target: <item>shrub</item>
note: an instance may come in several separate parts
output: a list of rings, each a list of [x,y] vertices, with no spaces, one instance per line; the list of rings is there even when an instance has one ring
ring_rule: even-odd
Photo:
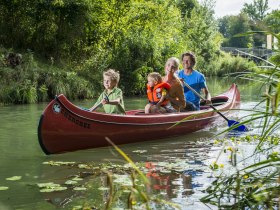
[[[247,72],[252,71],[252,69],[256,68],[256,64],[252,61],[248,61],[248,60],[239,56],[235,57],[227,53],[221,53],[219,57],[215,60],[211,61],[207,69],[206,75],[213,75],[221,77],[232,73],[243,72]]]

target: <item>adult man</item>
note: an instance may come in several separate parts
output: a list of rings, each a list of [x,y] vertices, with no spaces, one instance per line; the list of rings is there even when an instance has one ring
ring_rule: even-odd
[[[211,103],[211,96],[209,92],[207,87],[206,82],[204,75],[196,70],[193,69],[196,63],[196,59],[193,53],[189,52],[187,52],[182,54],[182,61],[183,69],[179,71],[178,76],[183,82],[184,88],[184,93],[186,100],[187,105],[186,106],[186,111],[192,111],[199,110],[200,108],[200,99],[194,92],[184,85],[184,83],[186,83],[197,92],[200,94],[202,90],[203,94],[204,92],[206,102],[207,104]]]

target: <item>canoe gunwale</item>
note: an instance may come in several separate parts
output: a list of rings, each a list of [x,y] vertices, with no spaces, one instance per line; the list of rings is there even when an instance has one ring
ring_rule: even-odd
[[[180,119],[184,121],[182,122],[197,121],[204,119],[213,118],[213,115],[209,115],[208,117],[204,117],[200,118],[199,115],[203,115],[208,113],[210,114],[216,112],[210,109],[208,109],[206,110],[208,111],[204,110],[197,112],[188,112],[187,114],[183,113],[169,113],[154,115],[148,115],[149,116],[153,117],[158,117],[164,115],[164,117],[177,115],[175,116],[180,117],[185,117],[182,119]],[[104,121],[95,119],[80,115],[68,108],[63,102],[58,99],[60,98],[56,98],[56,101],[60,103],[65,109],[73,115],[78,117],[78,118],[94,122],[110,124],[129,125],[142,126],[146,126],[148,122],[144,123],[131,123],[125,122],[127,123],[122,122],[118,122]],[[174,121],[163,122],[149,123],[149,126],[163,125],[168,124],[174,125],[174,124],[178,123],[178,120],[174,120]],[[138,116],[136,117],[141,116],[141,118],[145,117],[146,119],[147,115],[126,115],[122,115],[117,117],[125,117],[123,118]],[[228,110],[222,112],[226,114],[228,111]],[[186,118],[190,118],[189,120],[183,120]],[[191,118],[197,116],[198,116],[198,118]]]
[[[198,121],[198,120],[211,118],[216,115],[216,111],[211,108],[206,109],[197,111],[183,112],[174,113],[154,114],[144,114],[136,115],[138,114],[130,115],[125,115],[109,114],[97,112],[90,112],[82,109],[72,103],[63,95],[58,95],[54,100],[61,104],[65,109],[73,115],[78,117],[78,118],[94,122],[110,124],[129,125],[142,126],[147,124],[156,126],[157,125],[170,124],[172,125],[184,119],[184,122],[193,121]],[[231,103],[230,98],[224,95],[220,95],[212,98],[228,98],[227,102],[226,102],[221,105],[217,106],[219,111],[221,111],[225,114],[227,114],[229,110],[227,108]],[[165,120],[165,121],[161,122],[154,122],[148,121],[156,118]],[[146,119],[146,121],[141,123],[135,120],[141,120]],[[134,121],[125,122],[123,121],[127,119],[134,120]],[[100,117],[104,117],[106,119],[97,119],[96,116]],[[201,115],[205,115],[208,114],[208,116],[200,117]],[[168,118],[168,122],[166,119]],[[65,101],[66,103],[62,102]],[[80,112],[81,114],[77,113]]]

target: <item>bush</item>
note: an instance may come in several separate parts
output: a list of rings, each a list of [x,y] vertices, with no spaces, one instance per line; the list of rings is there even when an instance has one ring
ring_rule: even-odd
[[[219,76],[219,77],[227,75],[232,73],[243,72],[247,72],[252,71],[253,68],[256,68],[256,64],[252,61],[248,61],[248,60],[239,56],[235,57],[227,53],[221,53],[219,57],[217,59],[210,62],[206,72],[205,74],[209,76]]]
[[[55,95],[63,94],[72,99],[92,98],[94,93],[93,86],[89,81],[81,76],[77,72],[71,71],[66,71],[65,69],[50,65],[43,64],[33,57],[32,51],[22,54],[22,62],[14,67],[5,61],[8,51],[4,49],[0,50],[1,55],[0,78],[1,87],[0,92],[0,103],[7,104],[11,103],[16,104],[36,103],[42,101],[54,98]]]

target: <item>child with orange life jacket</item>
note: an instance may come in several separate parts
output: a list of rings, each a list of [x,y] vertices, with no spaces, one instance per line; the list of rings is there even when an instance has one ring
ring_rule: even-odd
[[[145,114],[152,113],[166,113],[167,111],[165,107],[166,107],[170,105],[169,100],[166,99],[167,90],[169,90],[171,86],[168,83],[162,82],[162,78],[160,74],[156,72],[153,72],[149,74],[147,78],[148,82],[147,87],[147,96],[149,100],[149,102],[145,107]]]

